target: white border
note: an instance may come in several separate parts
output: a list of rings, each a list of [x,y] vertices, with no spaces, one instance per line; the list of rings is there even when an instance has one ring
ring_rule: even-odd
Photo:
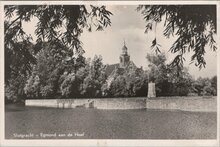
[[[0,68],[1,66],[0,74],[0,84],[1,82],[0,93],[1,98],[0,107],[0,146],[199,146],[220,147],[219,136],[219,131],[217,131],[217,140],[113,140],[107,139],[95,140],[89,139],[59,140],[52,139],[50,140],[36,140],[38,139],[30,140],[5,140],[4,137],[4,102],[4,45],[4,16],[4,12],[3,7],[7,4],[29,5],[42,4],[92,4],[97,5],[95,4],[102,5],[100,4],[109,5],[126,5],[149,4],[205,4],[217,4],[217,25],[218,33],[217,37],[218,51],[220,48],[220,39],[219,30],[220,26],[219,23],[220,5],[219,7],[220,1],[205,1],[139,1],[141,2],[135,1],[0,1],[0,42],[1,46],[0,55]],[[219,86],[220,80],[218,76],[218,95],[217,100],[218,106],[217,115],[218,113],[217,120],[218,120],[217,125],[217,130],[219,130],[219,121],[220,117],[219,114],[220,109],[219,107],[220,103],[219,96],[220,88]],[[218,57],[217,72],[219,76],[220,63],[220,59]],[[219,57],[219,50],[216,56]]]

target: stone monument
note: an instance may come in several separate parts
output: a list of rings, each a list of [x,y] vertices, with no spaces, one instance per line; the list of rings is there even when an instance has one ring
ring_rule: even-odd
[[[156,97],[155,84],[156,83],[150,82],[148,84],[148,97],[151,98]]]

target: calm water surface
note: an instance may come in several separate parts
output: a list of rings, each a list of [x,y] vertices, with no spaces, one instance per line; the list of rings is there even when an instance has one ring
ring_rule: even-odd
[[[43,108],[37,107],[26,107],[22,105],[16,105],[6,105],[5,112],[5,138],[8,139],[77,139],[215,139],[217,135],[217,113],[213,112],[193,112],[175,111],[143,110],[101,110],[80,108],[72,109]]]

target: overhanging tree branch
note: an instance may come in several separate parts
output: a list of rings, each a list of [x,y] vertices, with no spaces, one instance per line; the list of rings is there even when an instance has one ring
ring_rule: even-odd
[[[14,20],[5,28],[5,32],[18,20],[22,18],[22,15],[18,17]]]

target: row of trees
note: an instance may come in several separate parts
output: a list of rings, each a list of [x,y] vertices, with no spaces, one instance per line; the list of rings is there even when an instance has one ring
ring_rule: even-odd
[[[194,79],[189,73],[187,68],[176,66],[174,67],[169,64],[166,64],[166,59],[165,54],[159,54],[157,55],[147,55],[147,58],[150,63],[149,66],[150,69],[149,74],[149,79],[150,81],[154,81],[156,84],[156,90],[157,96],[176,96],[197,95],[202,96],[207,95],[217,95],[217,76],[215,76],[211,78],[203,78],[199,77],[198,79]]]
[[[66,95],[70,96],[74,94],[73,89],[80,89],[80,95],[86,95],[86,90],[82,90],[87,84],[90,90],[92,85],[96,85],[91,75],[88,77],[86,73],[83,78],[79,72],[86,71],[92,69],[92,65],[88,63],[82,55],[84,51],[79,37],[87,27],[88,31],[97,30],[102,30],[111,25],[110,16],[113,14],[107,10],[105,6],[67,5],[4,5],[4,11],[5,15],[4,24],[5,70],[5,95],[7,99],[16,99],[39,96],[43,97],[50,96]],[[206,52],[205,48],[208,44],[212,51],[217,50],[215,36],[217,31],[216,26],[216,5],[141,5],[136,8],[143,15],[146,22],[146,33],[150,30],[164,19],[165,19],[164,28],[164,36],[168,37],[172,35],[178,36],[170,49],[171,53],[179,53],[172,62],[178,72],[171,73],[166,65],[158,68],[161,70],[164,69],[166,73],[160,72],[161,78],[152,76],[153,80],[156,80],[157,87],[157,94],[162,95],[166,93],[163,88],[168,82],[171,86],[180,85],[171,89],[179,89],[187,83],[179,84],[185,78],[168,78],[176,75],[179,77],[188,73],[181,66],[184,60],[183,55],[188,51],[193,51],[192,61],[201,68],[206,66],[204,56]],[[35,31],[37,38],[36,42],[37,44],[32,51],[32,36],[23,30],[23,22],[30,22],[32,18],[37,18],[37,25]],[[131,86],[124,86],[127,90],[124,92],[116,92],[110,86],[110,92],[104,92],[110,95],[116,93],[120,93],[117,95],[137,95],[137,92],[127,92],[135,86]],[[130,75],[120,75],[120,78],[115,78],[112,84],[123,83],[120,79],[124,79],[128,85],[130,79],[125,79]],[[156,37],[152,42],[152,47],[156,52],[160,52],[160,46]],[[200,95],[211,93],[203,91],[216,91],[209,87],[204,88],[207,90],[199,90],[202,86],[195,86]],[[43,46],[44,42],[49,42],[55,46],[51,47],[54,52],[44,51],[47,47]],[[211,82],[204,82],[206,86],[211,84],[212,88],[216,86],[214,77]],[[82,80],[79,88],[75,88],[73,82]],[[56,55],[58,58],[47,58],[48,54]],[[150,72],[148,70],[149,76],[152,70],[153,73],[157,72],[156,67],[153,71],[153,65]],[[100,95],[100,86],[96,86],[98,90],[97,95]],[[143,77],[146,77],[146,73],[143,72]],[[101,91],[105,91],[106,88],[101,88]],[[56,64],[51,63],[57,60]],[[209,79],[200,81],[210,81]],[[187,89],[185,93],[189,93]],[[69,48],[71,52],[67,51]],[[44,54],[47,56],[43,58]],[[172,85],[171,83],[177,83]]]
[[[24,94],[29,92],[28,87],[32,89],[40,89],[40,93],[36,92],[37,93],[44,96],[52,93],[51,89],[55,90],[57,87],[52,85],[57,81],[58,76],[64,69],[68,70],[68,66],[73,66],[76,70],[80,65],[85,63],[82,55],[84,51],[82,47],[82,43],[79,39],[79,37],[83,32],[84,28],[91,32],[95,30],[99,31],[111,25],[110,16],[113,14],[107,10],[105,6],[81,5],[4,5],[4,11],[5,15],[4,20],[4,31],[5,63],[5,94],[6,100],[9,99],[16,100],[23,99],[30,94]],[[53,64],[45,68],[44,73],[38,75],[36,74],[37,68],[44,67],[39,65],[39,60],[44,60],[45,63],[50,62],[35,56],[40,50],[40,54],[44,54],[48,51],[41,51],[45,49],[44,42],[49,42],[55,46],[53,46],[54,52],[62,52],[65,54],[56,54],[62,57],[54,60],[62,60],[72,57],[77,60],[59,62],[59,65]],[[35,30],[36,40],[36,46],[32,49],[33,36],[24,31],[23,23],[27,22],[31,22],[34,17],[37,21],[37,25]],[[34,80],[34,85],[39,85],[40,82],[40,87],[36,86],[25,86],[28,79],[30,85]],[[41,75],[46,75],[43,79],[47,79],[47,81],[43,81]],[[67,47],[71,51],[66,52]],[[77,59],[73,57],[77,55]],[[61,65],[65,65],[63,69]],[[48,82],[51,84],[44,84]],[[54,67],[60,67],[57,69]],[[32,79],[29,79],[30,75]]]
[[[107,96],[112,97],[126,97],[143,96],[147,96],[148,80],[147,73],[141,69],[134,67],[131,66],[126,69],[117,69],[115,73],[112,78],[113,78],[109,87],[110,88],[106,90],[107,92]]]
[[[144,71],[137,68],[133,69],[129,68],[122,72],[118,71],[121,69],[116,69],[113,79],[109,87],[107,81],[108,78],[105,71],[107,66],[103,64],[101,56],[96,56],[92,59],[86,59],[82,57],[76,60],[70,59],[63,59],[63,55],[68,53],[70,51],[63,49],[58,52],[57,53],[58,49],[51,48],[50,44],[44,43],[45,48],[39,52],[36,56],[37,64],[33,66],[33,70],[24,86],[24,94],[29,98],[61,98],[100,97],[113,97],[136,96],[146,96],[147,84],[147,75]]]
[[[104,72],[104,66],[102,62],[102,58],[99,56],[95,56],[93,60],[89,59],[86,60],[82,55],[76,59],[69,59],[65,58],[69,51],[68,49],[60,49],[60,50],[52,48],[49,44],[46,44],[46,48],[40,51],[36,56],[37,64],[33,66],[33,70],[27,81],[27,82],[24,88],[24,91],[27,96],[31,98],[42,97],[40,98],[57,97],[79,97],[95,96],[93,97],[101,96],[101,92],[100,90],[103,83],[106,79]]]
[[[201,96],[202,95],[210,95],[208,96],[212,95],[216,96],[217,94],[217,76],[215,76],[211,78],[201,78],[201,77],[196,80],[193,84],[192,87],[193,85],[193,91],[197,93],[197,94]]]
[[[217,95],[217,77],[210,78],[199,78],[195,81],[186,69],[187,68],[173,68],[166,64],[166,59],[165,54],[151,55],[147,55],[147,59],[149,62],[149,70],[145,71],[134,66],[121,70],[120,68],[116,69],[111,78],[113,79],[109,86],[108,79],[105,72],[107,66],[103,64],[101,56],[96,56],[92,59],[86,59],[82,56],[76,59],[66,58],[66,55],[71,53],[71,51],[64,47],[60,48],[49,43],[42,43],[42,50],[35,54],[36,60],[36,64],[32,64],[32,72],[27,76],[19,75],[15,78],[10,80],[8,85],[6,87],[6,100],[21,100],[27,98],[64,98],[109,97],[128,97],[147,96],[148,82],[153,80],[156,84],[156,90],[157,96],[184,96],[192,94],[201,95]],[[31,45],[30,52],[39,47],[36,45]]]

